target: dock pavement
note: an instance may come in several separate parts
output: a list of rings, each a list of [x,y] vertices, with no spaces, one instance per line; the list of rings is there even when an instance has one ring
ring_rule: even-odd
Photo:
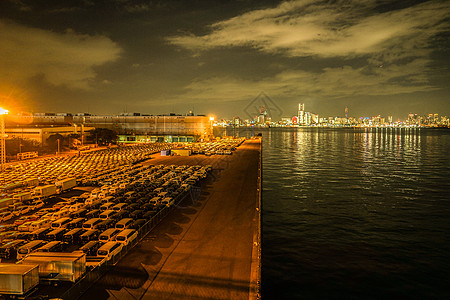
[[[204,165],[212,165],[214,170],[198,192],[200,197],[187,198],[177,207],[118,263],[113,269],[100,278],[80,299],[257,299],[260,274],[259,244],[260,240],[260,148],[261,139],[251,139],[242,144],[232,155],[209,156],[197,155],[186,157],[175,156],[165,157],[156,154],[145,164]]]

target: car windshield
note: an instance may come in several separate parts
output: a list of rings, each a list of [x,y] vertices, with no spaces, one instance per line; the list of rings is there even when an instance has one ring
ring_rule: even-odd
[[[125,237],[123,236],[118,236],[116,239],[119,241],[125,241]]]
[[[106,236],[100,236],[99,239],[102,240],[108,240],[108,237]]]
[[[99,250],[98,253],[98,255],[105,256],[108,254],[108,251],[104,250]]]

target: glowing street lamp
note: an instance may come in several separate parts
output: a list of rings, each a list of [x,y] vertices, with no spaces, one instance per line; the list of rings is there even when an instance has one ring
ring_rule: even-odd
[[[210,136],[213,136],[213,128],[214,118],[215,120],[214,116],[210,116],[209,118],[210,122]]]
[[[6,136],[5,130],[4,115],[8,114],[8,110],[4,109],[0,107],[0,158],[1,172],[3,172],[5,168],[6,160]]]

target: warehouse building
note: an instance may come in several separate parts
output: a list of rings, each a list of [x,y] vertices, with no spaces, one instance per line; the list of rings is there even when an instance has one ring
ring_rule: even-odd
[[[119,115],[101,115],[80,114],[74,115],[66,113],[34,113],[36,114],[7,115],[6,121],[7,135],[14,136],[18,134],[25,138],[33,138],[41,143],[47,138],[46,134],[50,135],[56,133],[64,134],[75,133],[80,133],[91,130],[95,128],[107,128],[115,131],[119,136],[119,142],[129,143],[134,142],[191,142],[209,138],[212,134],[212,124],[210,118],[205,116],[183,115],[174,115],[176,114],[154,116],[150,115],[142,115],[138,113]]]

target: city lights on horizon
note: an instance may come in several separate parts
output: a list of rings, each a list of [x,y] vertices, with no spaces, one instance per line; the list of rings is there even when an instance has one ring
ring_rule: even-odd
[[[215,121],[215,126],[239,126],[280,127],[445,127],[450,128],[450,122],[448,116],[440,116],[436,113],[424,115],[424,116],[414,113],[409,113],[404,121],[399,120],[395,121],[391,115],[386,117],[379,115],[368,117],[364,116],[356,117],[349,116],[349,110],[347,105],[343,111],[345,116],[335,116],[321,117],[317,114],[311,112],[305,111],[305,106],[302,102],[298,106],[297,114],[291,117],[282,117],[281,120],[273,120],[265,107],[261,106],[259,115],[244,120],[239,117],[235,117],[229,121],[224,119]]]
[[[450,127],[449,118],[445,115],[441,115],[437,113],[420,115],[416,113],[409,113],[402,121],[400,118],[396,119],[391,115],[386,116],[378,115],[369,117],[365,116],[353,117],[349,112],[349,107],[345,106],[342,111],[342,116],[324,116],[305,110],[305,103],[299,103],[297,112],[290,117],[283,117],[277,120],[270,115],[270,110],[262,106],[258,109],[260,114],[252,117],[248,115],[245,119],[237,116],[230,119],[222,118],[216,114],[207,114],[206,116],[212,126],[245,126],[290,127],[301,127],[305,126],[316,127]],[[51,112],[41,113],[35,113],[22,112],[18,113],[13,113],[12,116],[17,117],[50,116],[101,116],[104,114],[76,113],[55,113]],[[118,115],[150,116],[149,114],[133,113],[122,113]],[[0,107],[0,115],[11,114],[9,110]],[[171,113],[165,115],[185,115],[190,116],[194,115],[191,110],[186,114],[177,114]]]

